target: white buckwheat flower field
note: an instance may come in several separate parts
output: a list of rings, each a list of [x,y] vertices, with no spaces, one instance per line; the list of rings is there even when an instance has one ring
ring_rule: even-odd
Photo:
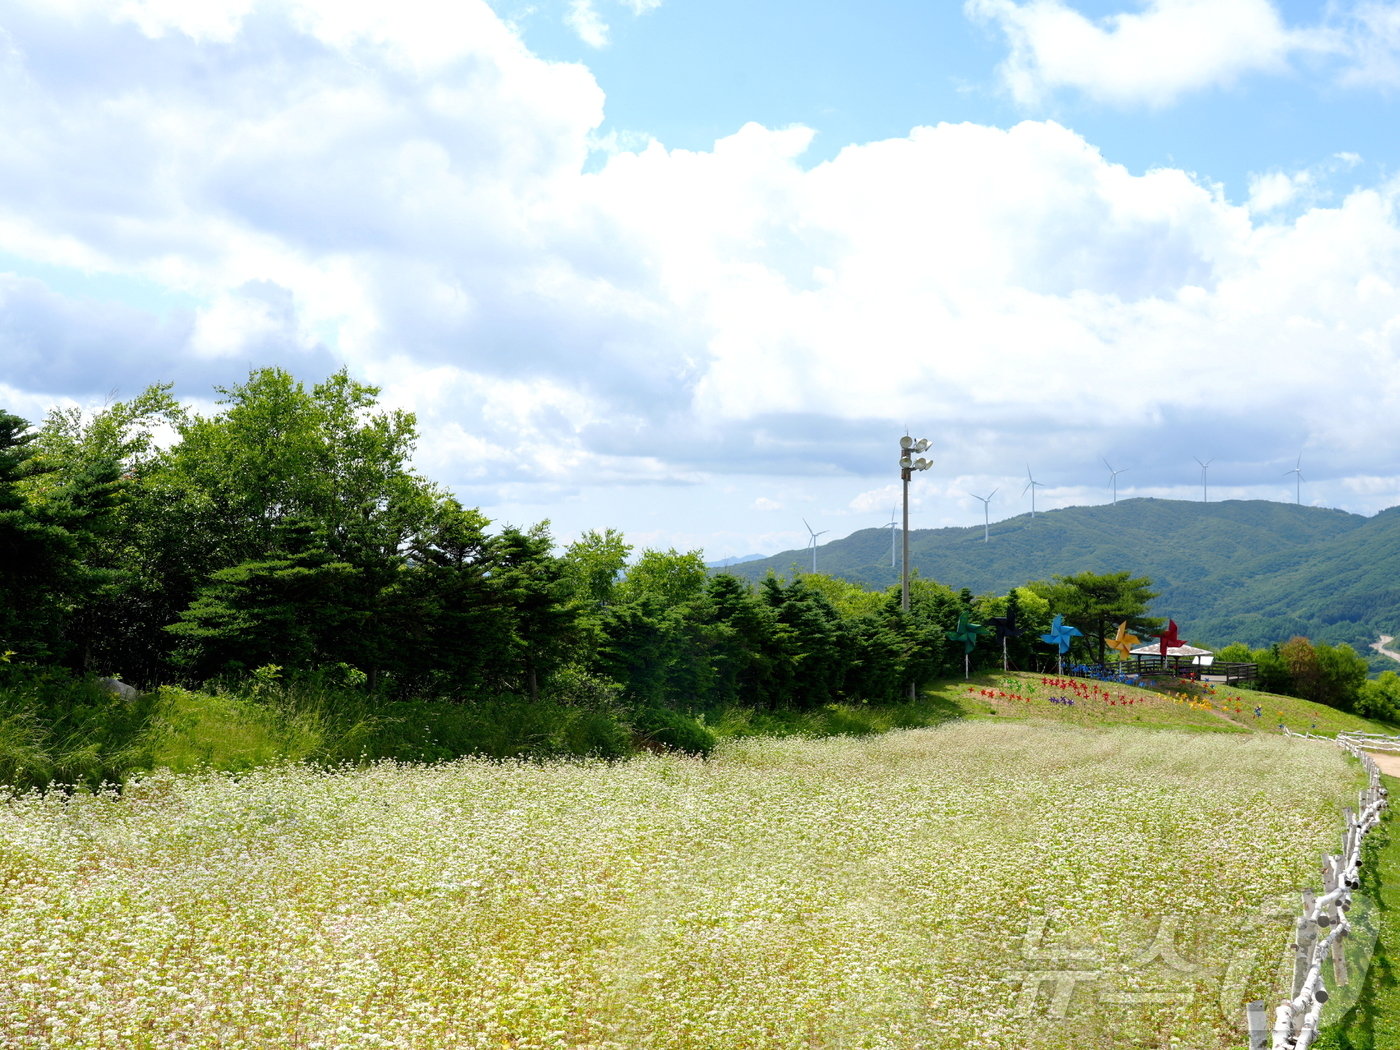
[[[283,765],[238,776],[151,774],[119,793],[22,795],[5,802],[0,847],[0,1046],[19,1048],[619,1048],[722,1050],[733,1048],[1237,1049],[1244,1002],[1280,998],[1296,891],[1314,879],[1319,853],[1337,846],[1341,810],[1364,779],[1340,752],[1321,743],[1274,738],[970,722],[862,739],[731,742],[708,761],[659,754],[619,763],[385,765],[330,771]]]

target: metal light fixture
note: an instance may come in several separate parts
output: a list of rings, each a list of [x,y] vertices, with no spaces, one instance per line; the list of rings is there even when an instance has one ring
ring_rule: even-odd
[[[914,439],[906,434],[900,440],[901,455],[899,460],[903,490],[902,565],[902,609],[907,612],[910,608],[909,577],[908,563],[909,559],[909,483],[914,471],[922,471],[928,469],[932,464],[931,460],[922,457],[914,458],[915,454],[924,452],[931,446],[928,439]]]
[[[906,614],[910,609],[909,568],[909,482],[914,472],[926,470],[932,465],[931,460],[922,457],[914,458],[915,454],[925,452],[930,446],[928,439],[914,439],[907,434],[900,438],[900,465],[903,494],[903,512],[901,582],[901,608]],[[911,680],[909,687],[909,699],[914,700],[916,693],[915,683]]]

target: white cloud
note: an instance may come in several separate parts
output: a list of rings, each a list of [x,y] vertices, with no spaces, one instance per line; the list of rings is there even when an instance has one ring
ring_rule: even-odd
[[[1001,70],[1007,86],[1019,102],[1034,106],[1059,89],[1071,88],[1099,101],[1121,106],[1166,106],[1190,92],[1229,84],[1246,73],[1284,71],[1293,52],[1328,46],[1321,34],[1288,30],[1271,0],[1148,0],[1143,11],[1118,13],[1094,21],[1060,0],[965,0],[965,11],[973,18],[994,24],[1007,36],[1011,51]]]
[[[1181,170],[1128,171],[1061,124],[1031,120],[1011,128],[939,124],[807,164],[811,129],[745,126],[705,150],[668,149],[657,141],[586,167],[604,98],[586,69],[537,59],[478,2],[453,16],[483,29],[427,42],[418,6],[399,25],[378,5],[224,7],[236,47],[224,44],[224,22],[188,23],[177,5],[128,7],[115,25],[97,3],[72,24],[83,54],[114,56],[77,79],[15,38],[15,61],[0,65],[12,149],[0,152],[0,239],[34,271],[0,276],[0,348],[17,405],[176,378],[188,397],[236,379],[248,364],[279,363],[322,374],[343,363],[420,417],[424,471],[518,522],[546,516],[606,527],[643,485],[651,494],[634,527],[644,532],[716,512],[712,478],[738,479],[729,505],[745,516],[788,507],[871,528],[898,502],[892,441],[905,430],[934,439],[935,470],[914,486],[913,505],[929,515],[1000,487],[995,508],[1014,504],[1028,457],[1042,481],[1040,510],[1101,485],[1100,455],[1128,467],[1119,492],[1190,494],[1194,457],[1226,449],[1273,488],[1301,445],[1332,449],[1335,478],[1400,475],[1400,370],[1400,186],[1385,184],[1326,198],[1324,168],[1257,175],[1247,207]],[[198,305],[166,314],[81,298],[45,283],[52,271],[121,276],[175,290]],[[731,542],[745,553],[775,534],[763,518]],[[206,82],[184,78],[193,56],[219,70]],[[1114,22],[1115,41],[1132,43],[1141,27]],[[1385,498],[1359,479],[1356,498]]]
[[[1351,64],[1342,77],[1344,83],[1356,86],[1378,86],[1389,88],[1400,86],[1400,4],[1378,0],[1364,0],[1352,9],[1345,21],[1346,48],[1351,58]]]
[[[609,27],[603,19],[592,0],[570,0],[569,7],[565,20],[583,42],[592,48],[603,48],[609,43]]]
[[[1310,181],[1307,172],[1290,175],[1280,172],[1271,172],[1258,175],[1252,175],[1249,180],[1249,207],[1252,212],[1263,214],[1276,210],[1290,203],[1306,188]]]

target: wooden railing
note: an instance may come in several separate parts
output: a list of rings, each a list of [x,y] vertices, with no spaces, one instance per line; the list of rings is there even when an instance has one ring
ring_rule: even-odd
[[[1353,740],[1341,735],[1333,741],[1361,761],[1368,775],[1368,787],[1360,793],[1358,810],[1344,809],[1345,826],[1341,854],[1324,856],[1322,896],[1309,889],[1302,890],[1302,913],[1296,925],[1294,971],[1291,996],[1276,1008],[1271,1028],[1262,1000],[1250,1003],[1245,1010],[1250,1036],[1250,1050],[1306,1050],[1317,1037],[1323,1005],[1329,997],[1322,974],[1324,963],[1330,959],[1335,984],[1347,984],[1349,977],[1341,941],[1351,929],[1346,916],[1352,901],[1352,891],[1360,886],[1361,845],[1364,835],[1379,823],[1387,801],[1375,761]],[[1313,736],[1309,734],[1295,734],[1284,728],[1287,736]]]
[[[1168,677],[1198,680],[1223,680],[1226,685],[1256,680],[1258,672],[1257,663],[1218,662],[1208,665],[1198,665],[1172,657],[1140,656],[1130,661],[1102,664],[1088,664],[1078,663],[1066,666],[1065,671],[1073,676],[1115,680],[1129,679],[1134,676],[1142,678],[1157,678]]]

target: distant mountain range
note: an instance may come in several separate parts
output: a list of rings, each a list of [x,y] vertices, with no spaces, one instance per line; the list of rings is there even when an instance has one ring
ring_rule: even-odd
[[[729,556],[713,562],[707,562],[706,567],[712,569],[723,568],[752,561],[765,559],[765,555],[756,553],[740,556]]]
[[[1400,506],[1369,518],[1337,510],[1262,501],[1198,502],[1135,498],[1112,504],[1022,515],[994,524],[985,543],[983,526],[910,531],[910,567],[922,577],[978,593],[1003,593],[1026,582],[1086,571],[1129,573],[1150,578],[1159,594],[1152,614],[1177,620],[1182,637],[1213,648],[1237,640],[1258,647],[1301,634],[1318,641],[1347,642],[1369,657],[1369,646],[1381,633],[1400,635]],[[873,527],[817,547],[817,570],[880,590],[898,582],[898,569],[890,564],[890,531]],[[751,579],[811,569],[811,551],[803,548],[728,567],[725,571]]]

